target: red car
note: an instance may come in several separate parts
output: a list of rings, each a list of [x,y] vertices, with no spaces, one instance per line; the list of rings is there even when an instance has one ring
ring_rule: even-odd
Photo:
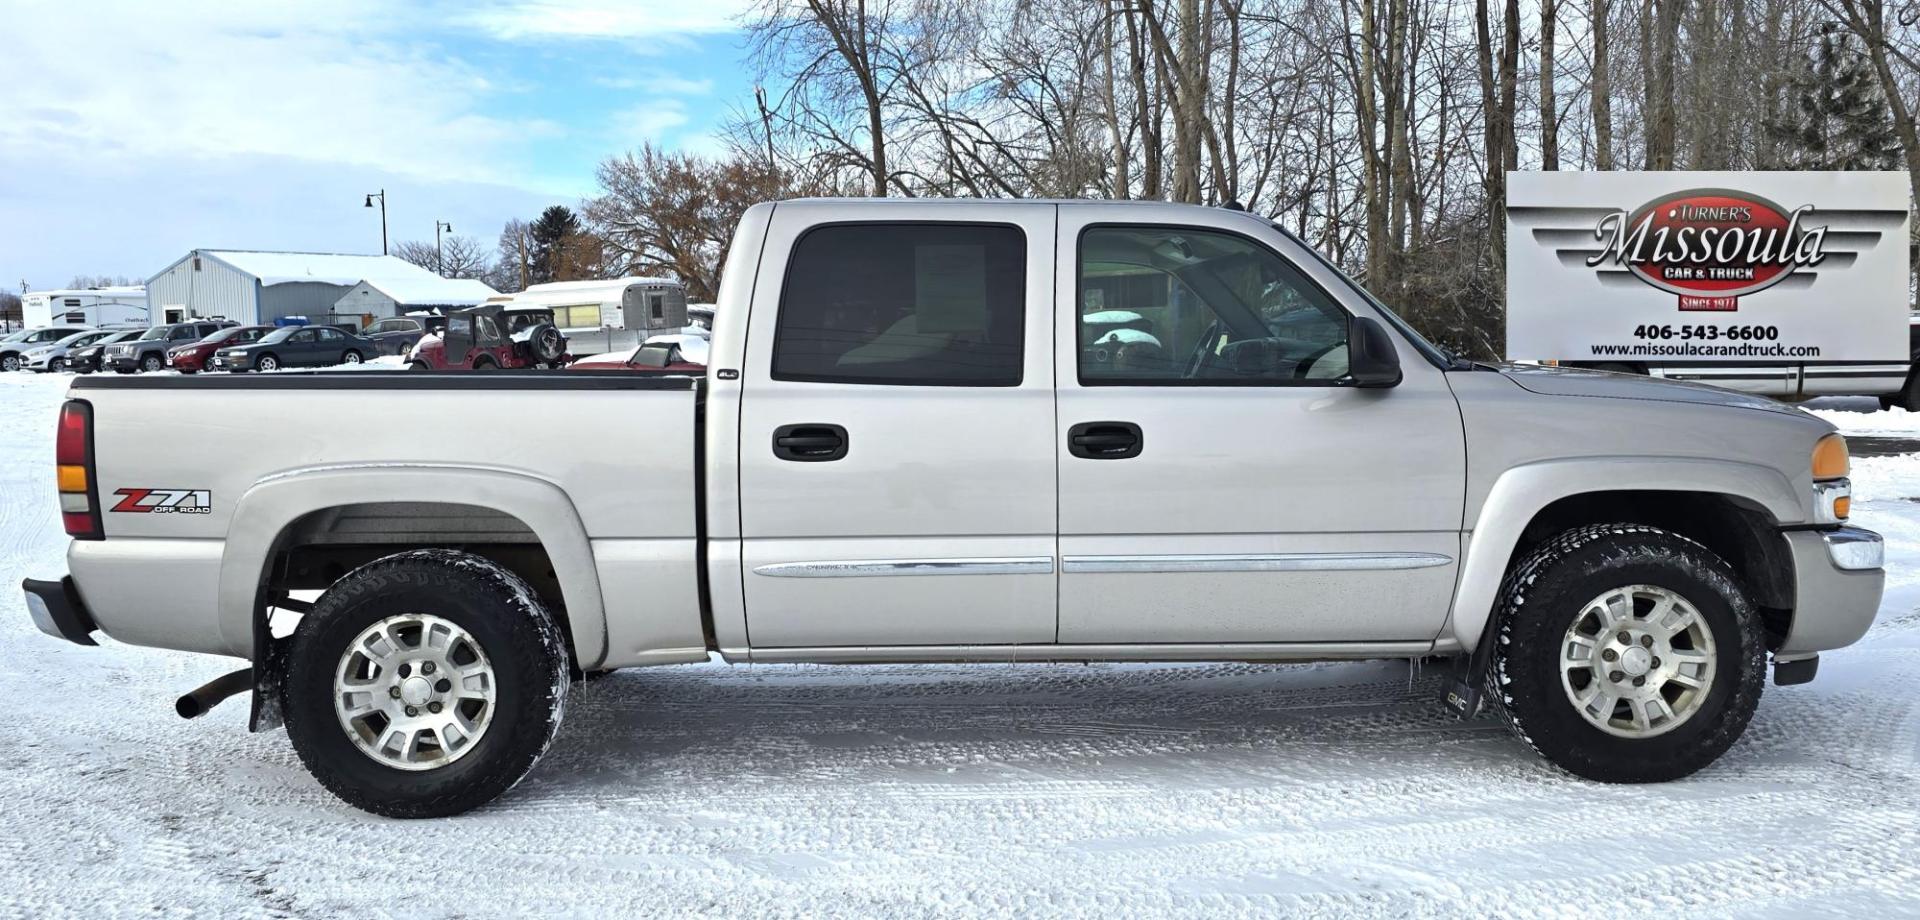
[[[169,367],[187,374],[209,369],[209,362],[219,348],[250,343],[274,330],[274,326],[254,325],[229,327],[187,344],[175,347],[168,352],[166,362]]]
[[[631,349],[582,357],[568,366],[569,370],[605,371],[609,370],[666,372],[671,373],[704,374],[708,352],[708,340],[702,336],[674,334],[651,337],[644,345]]]
[[[412,352],[408,367],[413,370],[481,370],[564,367],[568,363],[567,340],[555,324],[553,310],[540,308],[503,307],[495,304],[461,310],[448,315],[445,328],[438,334],[422,336]]]

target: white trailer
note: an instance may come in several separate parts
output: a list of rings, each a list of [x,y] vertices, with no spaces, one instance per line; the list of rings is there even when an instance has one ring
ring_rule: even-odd
[[[145,326],[150,324],[149,310],[145,288],[141,285],[73,290],[55,290],[31,292],[23,296],[23,323],[29,329],[57,324],[78,325],[100,328]]]

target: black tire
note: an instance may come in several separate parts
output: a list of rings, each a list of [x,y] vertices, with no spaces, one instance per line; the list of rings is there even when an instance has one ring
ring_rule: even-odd
[[[347,349],[342,356],[342,363],[347,364],[357,364],[362,363],[363,358],[360,352],[352,349]]]
[[[331,585],[294,632],[282,693],[287,731],[302,762],[324,787],[352,806],[391,818],[421,818],[453,815],[484,805],[510,789],[533,769],[561,725],[570,678],[568,645],[558,624],[520,577],[483,557],[450,550],[425,549],[387,556],[358,568]],[[493,667],[495,694],[493,719],[470,750],[445,765],[422,770],[403,770],[380,762],[357,747],[334,712],[334,677],[344,651],[363,630],[386,618],[426,610],[454,623],[474,637]]]
[[[276,355],[269,353],[259,356],[255,361],[253,369],[265,372],[278,371],[281,367],[280,362]]]
[[[66,370],[66,363],[64,359],[56,357],[49,360],[46,371],[50,373],[58,373]]]
[[[15,353],[8,353],[4,355],[0,355],[0,372],[13,372],[19,370],[22,365],[19,355]]]
[[[150,373],[157,372],[165,368],[165,359],[160,355],[153,353],[147,353],[140,358],[140,371]]]
[[[538,323],[529,331],[525,342],[531,363],[540,364],[556,361],[565,353],[566,339],[553,323]]]
[[[1883,409],[1891,408],[1896,406],[1910,412],[1920,411],[1920,370],[1909,374],[1899,393],[1891,397],[1881,397],[1881,405]]]
[[[431,365],[423,361],[414,361],[409,365],[408,369],[412,371],[432,371]]]
[[[489,357],[483,356],[473,361],[472,368],[474,371],[487,372],[491,372],[499,370],[499,366]]]
[[[1756,709],[1765,681],[1765,639],[1762,624],[1729,564],[1698,543],[1675,534],[1646,526],[1625,523],[1589,526],[1568,531],[1540,546],[1510,572],[1500,596],[1489,695],[1503,712],[1510,728],[1542,757],[1577,776],[1608,783],[1664,782],[1688,776],[1716,760],[1740,737]],[[1631,585],[1651,585],[1677,593],[1696,610],[1711,632],[1716,650],[1714,675],[1697,710],[1664,733],[1634,739],[1611,734],[1586,719],[1569,697],[1559,666],[1561,644],[1585,605],[1608,590]]]

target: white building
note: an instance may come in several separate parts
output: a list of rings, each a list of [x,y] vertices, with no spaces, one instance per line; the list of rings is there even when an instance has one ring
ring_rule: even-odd
[[[570,332],[608,329],[653,332],[675,332],[686,325],[686,293],[682,283],[669,279],[634,277],[616,279],[557,282],[533,285],[512,297],[515,304],[544,306],[554,310],[557,325]]]
[[[149,307],[145,288],[140,286],[95,288],[82,290],[55,290],[30,292],[22,297],[22,318],[25,327],[30,328],[60,324],[74,324],[98,327],[128,327],[149,325]]]
[[[342,321],[329,319],[338,301],[363,280],[394,284],[441,280],[433,272],[392,256],[195,249],[148,280],[146,287],[153,322],[174,322],[192,318],[226,318],[245,324],[270,324],[280,317],[303,316],[315,322]]]
[[[332,311],[339,315],[381,317],[396,316],[411,312],[438,310],[442,312],[476,306],[492,300],[505,298],[485,283],[475,279],[449,279],[432,276],[425,278],[362,280],[336,302]]]

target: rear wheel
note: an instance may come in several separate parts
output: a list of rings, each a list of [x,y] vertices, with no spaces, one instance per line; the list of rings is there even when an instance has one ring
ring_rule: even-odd
[[[503,794],[533,769],[559,728],[570,682],[567,647],[559,625],[518,575],[482,557],[448,550],[417,550],[384,557],[349,573],[326,591],[296,629],[282,692],[287,729],[301,760],[323,786],[351,805],[383,816],[405,818],[449,816],[477,807]]]
[[[1510,574],[1500,601],[1492,690],[1514,732],[1550,761],[1576,775],[1605,782],[1656,782],[1682,778],[1713,762],[1740,737],[1756,708],[1765,678],[1764,636],[1758,617],[1726,562],[1699,544],[1672,533],[1641,525],[1609,524],[1570,530],[1538,548]]]
[[[429,371],[432,369],[430,365],[423,361],[414,361],[409,366],[409,370],[414,371]]]
[[[348,350],[343,354],[342,363],[352,365],[362,363],[362,356],[358,351]]]
[[[1900,391],[1892,397],[1881,397],[1881,405],[1883,409],[1897,407],[1910,412],[1920,412],[1920,370],[1909,374]]]

